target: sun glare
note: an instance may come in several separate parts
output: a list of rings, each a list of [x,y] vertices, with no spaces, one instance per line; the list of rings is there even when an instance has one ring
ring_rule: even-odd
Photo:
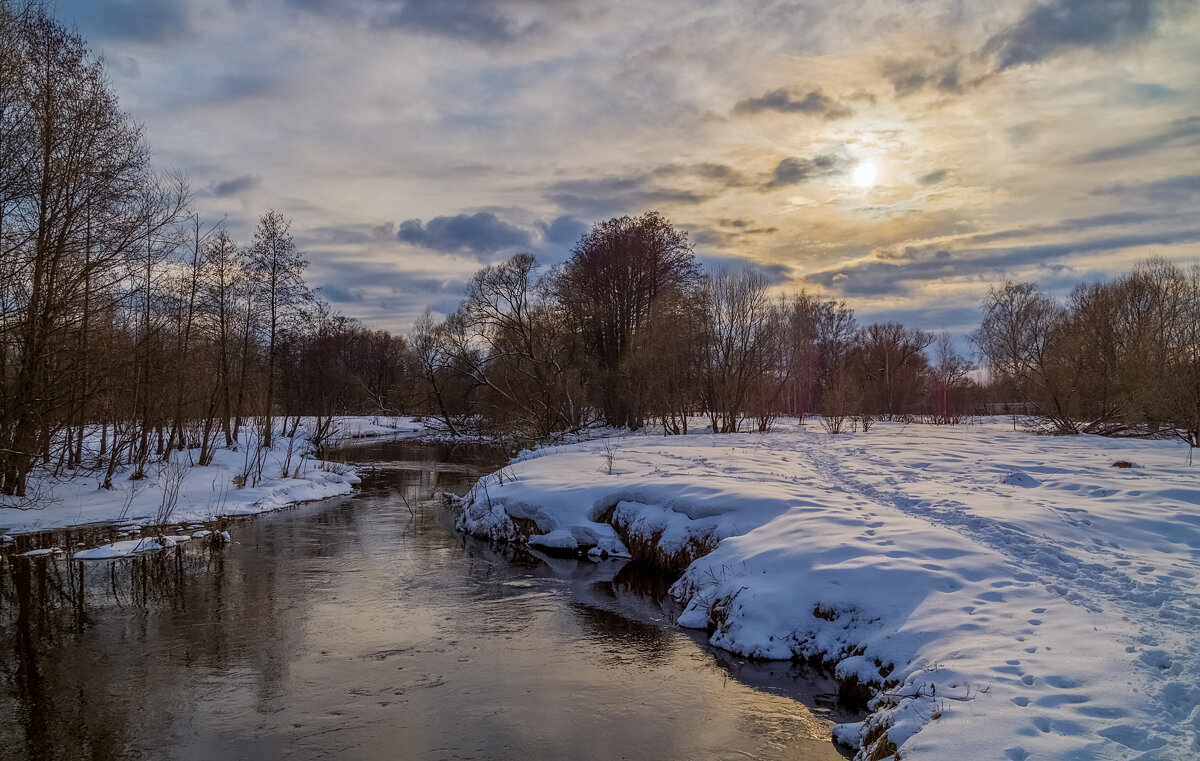
[[[853,173],[853,181],[856,186],[863,187],[870,187],[875,183],[877,175],[877,170],[874,164],[869,162],[865,162],[856,167]]]

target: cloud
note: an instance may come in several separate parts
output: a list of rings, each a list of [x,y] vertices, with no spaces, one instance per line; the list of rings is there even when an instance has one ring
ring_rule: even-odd
[[[337,283],[323,285],[320,289],[321,295],[332,304],[339,304],[362,303],[362,296],[356,292]]]
[[[1071,218],[1049,224],[1033,225],[1026,227],[1005,229],[969,234],[956,239],[954,243],[960,246],[967,244],[975,245],[1005,240],[1010,240],[1042,235],[1084,232],[1099,228],[1129,226],[1164,220],[1168,216],[1157,213],[1132,212],[1118,212],[1085,217]],[[900,254],[892,253],[893,258],[903,258]]]
[[[1057,266],[1053,261],[1079,254],[1093,254],[1139,247],[1193,243],[1200,241],[1200,228],[1186,230],[1119,235],[1051,244],[953,251],[940,246],[908,247],[902,254],[890,260],[870,259],[858,263],[807,275],[805,279],[827,287],[836,287],[841,294],[848,296],[874,296],[906,294],[913,284],[955,278],[988,279],[1010,277],[1015,270],[1034,266],[1045,269]]]
[[[555,3],[542,3],[536,19],[525,21],[520,19],[518,3],[501,0],[289,0],[289,5],[296,9],[326,18],[360,25],[371,29],[400,31],[423,36],[438,37],[485,46],[506,45],[547,32],[546,18]]]
[[[396,234],[397,240],[442,252],[469,252],[475,254],[486,254],[509,248],[531,247],[533,239],[529,231],[504,222],[491,212],[434,217],[424,224],[418,219],[412,219],[402,222]]]
[[[164,45],[191,37],[195,31],[194,4],[191,0],[87,0],[83,2],[71,2],[59,3],[60,18],[70,24],[77,22],[86,28],[90,38],[153,45]]]
[[[726,272],[736,272],[746,269],[763,275],[770,285],[782,285],[789,281],[792,275],[792,269],[788,265],[780,264],[765,264],[734,256],[710,255],[702,254],[696,257],[708,273]]]
[[[1092,163],[1141,156],[1155,151],[1170,144],[1183,140],[1189,145],[1200,144],[1200,115],[1173,121],[1169,129],[1152,136],[1092,151],[1076,158],[1074,163]]]
[[[884,77],[892,84],[895,94],[899,97],[905,97],[928,87],[933,87],[944,93],[960,93],[967,84],[978,84],[978,79],[963,83],[960,68],[960,62],[956,59],[948,60],[929,60],[918,58],[884,61],[882,72]]]
[[[1176,99],[1183,93],[1179,91],[1158,83],[1135,83],[1129,85],[1129,89],[1133,96],[1133,100],[1140,103],[1150,103],[1160,101]]]
[[[661,168],[647,174],[559,181],[552,184],[546,196],[548,200],[575,215],[593,219],[631,213],[639,213],[664,204],[679,205],[688,205],[700,203],[712,197],[711,193],[687,189],[658,186],[652,183],[651,175],[663,172]]]
[[[1035,63],[1057,56],[1074,49],[1113,49],[1122,47],[1152,35],[1171,0],[1051,0],[1032,5],[1017,23],[993,36],[984,46],[984,53],[995,58],[998,69],[1003,70],[1026,63]]]
[[[829,153],[818,155],[810,159],[790,157],[781,160],[774,170],[772,176],[766,187],[770,189],[797,184],[817,177],[826,176],[837,173],[841,169],[842,159],[836,154]]]
[[[239,195],[245,192],[259,188],[262,184],[261,178],[256,175],[245,175],[216,182],[209,186],[208,193],[212,196],[218,198],[226,198]]]
[[[465,289],[468,275],[453,275],[433,272],[405,270],[401,261],[381,261],[367,260],[319,248],[306,251],[312,263],[305,280],[321,289],[321,293],[327,300],[376,328],[381,328],[400,333],[408,330],[413,322],[428,306],[443,314],[454,311]]]
[[[847,117],[853,114],[853,110],[831,97],[824,94],[819,90],[810,91],[802,97],[797,97],[785,88],[779,88],[756,98],[748,98],[737,103],[734,109],[734,114],[756,114],[769,111],[781,113],[820,115],[829,120]]]
[[[750,184],[744,174],[730,166],[718,163],[700,163],[682,167],[683,171],[690,173],[697,177],[715,182],[725,187],[739,187]]]
[[[569,215],[562,215],[548,223],[539,221],[538,224],[544,241],[549,244],[562,247],[574,245],[590,228],[587,224]]]
[[[1119,183],[1099,189],[1094,193],[1101,195],[1117,195],[1145,199],[1158,202],[1173,202],[1188,201],[1200,193],[1200,175],[1183,175],[1161,180],[1137,184]]]
[[[941,169],[932,171],[920,176],[917,180],[919,184],[927,186],[938,184],[945,180],[948,175],[948,170],[944,169]]]

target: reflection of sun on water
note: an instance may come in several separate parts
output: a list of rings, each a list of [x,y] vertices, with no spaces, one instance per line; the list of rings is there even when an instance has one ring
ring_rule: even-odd
[[[877,175],[877,170],[874,164],[870,162],[865,162],[856,167],[853,173],[853,181],[856,186],[861,187],[870,187],[875,183]]]

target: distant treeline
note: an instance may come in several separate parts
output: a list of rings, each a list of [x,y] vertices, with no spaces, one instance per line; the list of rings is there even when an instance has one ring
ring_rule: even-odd
[[[1112,435],[1176,435],[1195,447],[1200,446],[1200,265],[1184,270],[1163,259],[1150,259],[1114,281],[1079,285],[1064,304],[1039,291],[1035,283],[1009,283],[991,289],[983,305],[983,323],[972,336],[1005,397],[1023,399],[1058,432]]]
[[[634,429],[654,425],[669,434],[687,433],[689,417],[704,416],[715,433],[769,429],[776,417],[820,414],[831,433],[852,425],[868,428],[875,419],[919,416],[947,424],[980,407],[980,392],[970,378],[971,364],[956,352],[949,338],[887,322],[860,327],[848,306],[802,293],[784,298],[772,297],[769,279],[754,268],[707,274],[698,266],[686,237],[657,212],[598,222],[576,245],[566,263],[538,276],[535,258],[523,253],[477,272],[456,312],[437,324],[428,315],[417,324],[408,342],[417,379],[425,390],[424,409],[433,411],[450,431],[472,428],[516,433],[536,439],[598,423]]]
[[[1010,282],[991,288],[982,306],[982,325],[969,337],[986,364],[988,383],[979,385],[971,363],[957,352],[951,338],[889,322],[860,326],[846,304],[804,294],[772,298],[769,280],[754,268],[706,275],[697,264],[685,235],[654,212],[599,222],[578,242],[566,263],[538,276],[534,257],[524,254],[478,271],[457,311],[442,322],[420,320],[409,340],[413,371],[425,391],[422,409],[436,413],[450,431],[476,428],[540,438],[597,423],[634,428],[653,425],[670,434],[687,432],[688,417],[707,416],[711,431],[768,430],[778,416],[820,415],[823,427],[835,434],[850,426],[866,430],[878,419],[955,423],[965,415],[1010,412],[1041,418],[1052,432],[1177,437],[1200,447],[1200,267],[1185,271],[1162,259],[1150,259],[1114,281],[1080,285],[1063,304],[1040,292],[1035,284]]]
[[[0,494],[23,496],[33,467],[97,469],[105,486],[125,464],[140,478],[149,462],[185,448],[207,463],[215,446],[233,444],[246,423],[257,427],[256,446],[299,425],[299,416],[316,416],[315,437],[321,439],[335,413],[411,412],[435,417],[451,433],[487,432],[538,440],[598,423],[684,434],[690,417],[705,416],[714,432],[769,429],[777,416],[819,414],[830,433],[891,417],[953,424],[964,415],[1016,409],[1043,416],[1059,432],[1178,436],[1200,445],[1200,274],[1151,260],[1115,282],[1081,286],[1062,304],[1026,284],[1008,283],[989,292],[975,340],[993,381],[981,388],[949,338],[887,322],[860,326],[847,305],[802,293],[781,299],[758,270],[703,273],[685,234],[656,212],[598,222],[574,247],[566,263],[543,272],[527,253],[478,271],[455,312],[439,322],[427,313],[404,340],[337,314],[307,287],[288,220],[272,210],[262,216],[251,241],[240,243],[192,212],[185,178],[154,173],[140,129],[121,111],[100,63],[90,56],[82,39],[46,15],[41,5],[0,0]]]

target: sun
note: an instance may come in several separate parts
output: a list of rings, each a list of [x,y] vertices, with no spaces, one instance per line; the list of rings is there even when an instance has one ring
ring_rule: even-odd
[[[853,173],[853,181],[856,186],[867,188],[874,185],[877,177],[877,169],[873,162],[864,162],[856,167]]]

